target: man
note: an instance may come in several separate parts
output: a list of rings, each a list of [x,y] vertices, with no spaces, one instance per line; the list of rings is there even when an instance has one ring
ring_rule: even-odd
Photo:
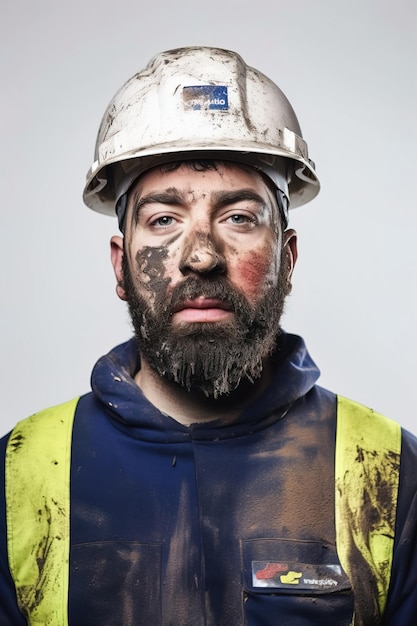
[[[277,86],[233,52],[209,48],[185,48],[160,54],[119,90],[106,111],[99,132],[94,163],[88,175],[83,199],[91,209],[117,213],[122,236],[110,240],[118,296],[128,304],[136,337],[99,360],[92,374],[92,392],[24,420],[1,443],[6,468],[1,518],[0,624],[221,626],[317,625],[412,626],[417,610],[417,565],[415,549],[417,441],[385,417],[317,386],[319,372],[300,337],[286,334],[279,325],[297,257],[296,233],[288,227],[288,209],[313,199],[319,190],[317,177],[292,107]]]

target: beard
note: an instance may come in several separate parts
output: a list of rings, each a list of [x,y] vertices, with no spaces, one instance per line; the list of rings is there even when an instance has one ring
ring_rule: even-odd
[[[207,397],[217,398],[233,391],[244,381],[253,382],[261,376],[265,357],[273,353],[280,330],[280,321],[284,311],[285,299],[290,290],[287,275],[286,256],[282,255],[277,285],[271,287],[254,307],[250,305],[245,296],[221,276],[213,278],[191,276],[185,279],[167,295],[165,283],[158,290],[152,291],[153,304],[137,292],[125,253],[123,257],[123,284],[140,355],[163,379],[175,383],[188,390],[201,390]],[[231,308],[234,314],[231,322],[184,323],[173,325],[171,319],[175,307],[186,301],[200,296],[221,300]]]

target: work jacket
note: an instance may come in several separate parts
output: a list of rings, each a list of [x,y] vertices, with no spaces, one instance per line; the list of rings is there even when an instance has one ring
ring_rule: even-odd
[[[0,624],[17,626],[29,623],[38,626],[279,626],[344,626],[357,625],[414,626],[417,608],[416,509],[415,505],[417,445],[415,438],[384,417],[316,385],[319,374],[300,337],[282,334],[274,359],[275,372],[269,388],[233,422],[215,421],[186,427],[156,409],[145,399],[132,377],[140,366],[133,341],[120,346],[98,361],[92,375],[92,392],[24,420],[2,442],[6,476],[0,523]]]

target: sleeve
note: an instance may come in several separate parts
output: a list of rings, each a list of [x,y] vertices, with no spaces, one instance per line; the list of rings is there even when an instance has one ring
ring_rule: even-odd
[[[417,438],[408,432],[403,430],[400,471],[399,494],[398,498],[394,552],[391,580],[387,604],[383,619],[382,626],[415,626],[417,613]]]
[[[7,544],[6,510],[5,495],[5,453],[8,439],[8,435],[0,440],[0,520],[0,622],[1,626],[27,626],[27,622],[21,613],[18,607],[15,588],[10,572],[8,563]]]

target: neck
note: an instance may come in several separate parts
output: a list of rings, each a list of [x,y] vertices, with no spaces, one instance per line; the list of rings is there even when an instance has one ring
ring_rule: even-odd
[[[194,423],[201,423],[220,419],[224,423],[230,422],[240,414],[243,408],[256,398],[268,385],[270,378],[270,362],[265,363],[261,377],[253,383],[247,382],[241,383],[236,390],[219,398],[207,397],[204,393],[197,389],[188,390],[159,376],[142,357],[141,368],[134,377],[136,382],[147,399],[162,412],[168,415],[184,425],[188,426]]]

